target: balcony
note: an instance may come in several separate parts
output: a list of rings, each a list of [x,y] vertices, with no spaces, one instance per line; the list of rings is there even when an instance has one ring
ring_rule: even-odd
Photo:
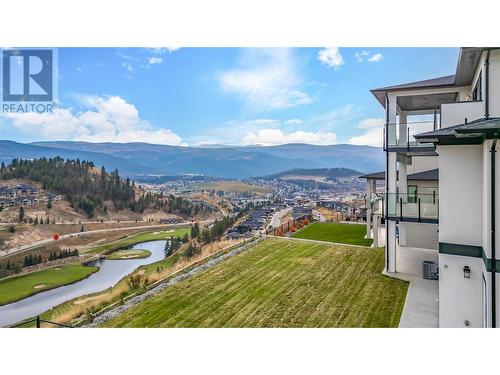
[[[434,150],[433,145],[428,143],[421,143],[414,138],[414,135],[435,130],[439,128],[437,121],[423,121],[421,122],[397,123],[390,123],[386,125],[387,138],[384,137],[384,146],[384,150],[401,151],[405,151]]]
[[[412,194],[387,193],[382,196],[377,196],[372,198],[370,203],[373,214],[379,215],[394,220],[430,223],[437,223],[439,216],[439,195],[435,190],[427,192]],[[385,215],[386,208],[385,204],[387,199],[388,204],[387,211],[387,215]]]

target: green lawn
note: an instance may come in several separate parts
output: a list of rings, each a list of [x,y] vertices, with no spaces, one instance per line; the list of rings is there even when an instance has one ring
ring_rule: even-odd
[[[78,281],[87,277],[98,270],[98,267],[94,267],[79,265],[68,265],[60,267],[52,268],[6,279],[0,280],[0,305],[7,304],[24,298],[36,293]]]
[[[161,292],[157,295],[130,309],[105,325],[109,327],[397,327],[406,295],[408,283],[382,275],[384,264],[383,249],[372,249],[280,239],[267,239],[249,250]]]
[[[127,249],[125,250],[119,250],[112,253],[106,256],[107,259],[112,260],[137,259],[150,257],[151,253],[151,252],[147,250],[141,249]]]
[[[360,224],[323,223],[314,223],[307,226],[293,234],[292,237],[299,238],[317,240],[338,243],[366,246],[370,246],[373,242],[372,239],[367,239],[363,237],[366,235],[366,225]]]
[[[91,253],[98,254],[109,254],[117,250],[126,249],[138,243],[156,240],[163,240],[170,237],[183,237],[186,233],[190,234],[191,230],[191,227],[186,227],[177,229],[152,231],[144,232],[132,235],[125,238],[93,247],[86,251]]]

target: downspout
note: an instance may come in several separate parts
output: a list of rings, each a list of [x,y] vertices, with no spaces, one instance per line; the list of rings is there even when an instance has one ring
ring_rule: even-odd
[[[495,187],[496,183],[495,168],[496,153],[497,133],[495,133],[494,136],[490,152],[491,152],[491,260],[491,275],[492,279],[491,286],[492,315],[492,328],[496,328],[496,242],[495,244],[496,238],[495,232],[496,222],[496,206],[496,196]]]
[[[491,50],[488,49],[487,52],[485,63],[485,105],[484,103],[485,109],[485,119],[489,119],[489,74],[490,56]]]
[[[385,220],[386,238],[385,242],[386,242],[385,246],[386,254],[386,271],[390,270],[389,269],[389,252],[388,247],[389,233],[388,214],[388,210],[389,176],[389,162],[388,141],[388,137],[389,115],[389,99],[386,91],[386,113],[385,136],[386,161],[385,184],[386,191],[385,198]]]

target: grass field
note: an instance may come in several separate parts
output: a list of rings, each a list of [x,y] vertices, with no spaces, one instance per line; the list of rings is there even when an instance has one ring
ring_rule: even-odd
[[[231,192],[242,192],[267,193],[271,191],[271,189],[265,187],[248,184],[242,182],[236,181],[218,181],[216,182],[212,182],[199,185],[197,189],[200,190],[211,190]]]
[[[366,226],[362,224],[352,224],[330,223],[314,223],[307,226],[293,234],[292,237],[299,238],[324,241],[330,242],[366,246],[370,246],[374,240],[363,238],[366,234]]]
[[[150,256],[151,252],[147,250],[139,249],[128,249],[124,250],[119,250],[112,253],[106,256],[106,259],[113,260],[135,259],[146,258]]]
[[[381,274],[384,264],[383,249],[373,249],[305,242],[288,239],[268,239],[249,250],[161,292],[157,295],[127,311],[105,325],[109,327],[397,327],[408,287],[408,282],[387,277]]]
[[[98,267],[92,267],[80,265],[68,265],[60,267],[52,268],[6,279],[0,280],[0,305],[11,303],[29,296],[36,293],[78,281],[87,277],[98,270]]]
[[[101,254],[109,254],[115,251],[119,250],[126,249],[138,243],[156,240],[162,240],[171,237],[183,237],[186,233],[190,234],[191,227],[182,228],[169,230],[155,231],[144,232],[140,233],[115,241],[96,246],[82,252],[88,253]]]

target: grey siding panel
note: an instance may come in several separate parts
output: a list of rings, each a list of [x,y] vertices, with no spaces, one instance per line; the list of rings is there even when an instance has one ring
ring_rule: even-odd
[[[438,233],[438,225],[434,224],[412,223],[406,223],[407,229],[407,242],[406,246],[411,247],[430,249],[438,249],[439,238]]]

